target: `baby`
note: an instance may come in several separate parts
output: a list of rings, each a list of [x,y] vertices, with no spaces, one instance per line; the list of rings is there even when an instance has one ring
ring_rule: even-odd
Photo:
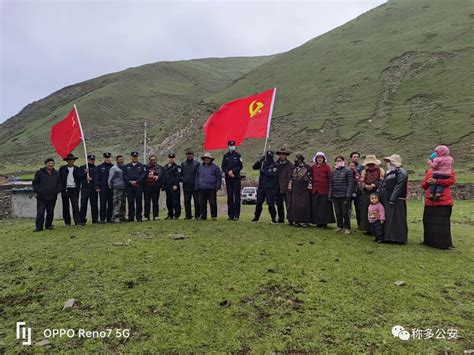
[[[370,195],[370,203],[368,209],[368,220],[370,228],[370,232],[374,235],[375,239],[373,240],[381,244],[384,240],[384,228],[383,224],[385,220],[385,212],[384,207],[379,201],[379,197],[375,192]]]
[[[454,162],[453,158],[449,154],[449,147],[442,145],[435,148],[435,152],[427,162],[429,166],[432,170],[432,177],[435,179],[448,179],[452,175],[453,171],[453,166]],[[430,199],[439,200],[443,192],[445,187],[441,185],[436,184],[432,184],[430,187]]]

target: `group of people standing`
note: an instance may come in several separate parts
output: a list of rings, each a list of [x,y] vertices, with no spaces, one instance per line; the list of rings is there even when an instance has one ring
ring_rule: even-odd
[[[79,167],[75,165],[76,157],[70,153],[64,160],[68,163],[55,172],[53,159],[46,159],[44,168],[37,171],[32,186],[37,194],[37,208],[36,231],[53,228],[52,221],[57,194],[61,193],[63,208],[63,218],[66,225],[71,225],[70,206],[75,225],[87,224],[87,205],[91,206],[92,223],[135,221],[158,219],[160,190],[166,192],[167,219],[179,219],[181,214],[181,188],[184,194],[185,219],[207,220],[207,204],[209,204],[211,219],[217,219],[217,193],[220,189],[224,178],[227,195],[228,219],[234,221],[240,219],[240,210],[242,157],[236,150],[235,141],[228,141],[228,150],[219,169],[209,151],[203,154],[200,161],[196,160],[191,149],[186,150],[186,159],[180,164],[176,163],[175,153],[168,154],[168,163],[164,166],[158,165],[156,155],[149,156],[148,165],[138,162],[139,152],[131,152],[131,162],[125,165],[123,155],[116,156],[116,163],[112,165],[110,153],[103,153],[104,162],[95,166],[95,155],[89,155],[87,164]],[[408,235],[406,198],[408,187],[408,175],[402,164],[400,156],[396,154],[385,157],[386,171],[380,166],[382,162],[373,155],[367,155],[361,164],[359,152],[352,152],[347,162],[343,156],[336,156],[333,167],[323,152],[317,152],[313,158],[313,165],[306,164],[303,154],[296,154],[293,162],[288,158],[292,154],[284,147],[275,153],[269,150],[253,164],[252,168],[259,171],[257,198],[253,222],[259,222],[263,209],[263,203],[267,202],[272,224],[285,223],[285,217],[291,226],[308,227],[312,225],[323,229],[336,222],[336,232],[351,234],[351,212],[354,205],[358,230],[373,235],[376,242],[406,243]],[[422,186],[427,191],[425,215],[425,244],[447,248],[452,246],[449,225],[452,203],[450,187],[455,182],[454,169],[446,176],[433,175],[432,165],[440,164],[435,155],[428,163],[430,167]],[[435,151],[444,154],[449,152],[445,146],[439,146]],[[444,222],[436,228],[429,228],[434,220],[439,224],[439,216]],[[124,217],[126,201],[128,206],[128,217]],[[439,206],[446,207],[442,209],[431,209]],[[449,242],[439,244],[439,239]]]

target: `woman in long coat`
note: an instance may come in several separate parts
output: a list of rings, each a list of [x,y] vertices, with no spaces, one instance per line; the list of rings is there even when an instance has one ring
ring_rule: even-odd
[[[433,174],[431,169],[427,172],[421,187],[426,190],[425,195],[424,211],[423,215],[424,237],[422,244],[441,249],[448,249],[453,247],[451,235],[450,223],[450,219],[452,211],[453,202],[450,187],[454,184],[456,180],[454,171],[448,179],[434,179],[432,176]],[[430,185],[435,184],[443,185],[445,188],[438,201],[430,198]]]
[[[312,220],[311,222],[319,228],[327,228],[327,225],[335,222],[334,212],[332,202],[328,200],[329,186],[330,182],[331,168],[326,162],[326,155],[322,152],[317,152],[313,159],[314,164],[311,168],[312,178],[312,195],[311,200]]]
[[[307,227],[311,221],[311,191],[312,185],[311,168],[304,162],[304,158],[301,154],[297,154],[294,167],[292,171],[292,176],[288,186],[289,194],[289,202],[288,219],[291,225]]]
[[[360,180],[360,186],[362,189],[362,194],[360,198],[360,220],[359,229],[368,234],[370,230],[368,220],[368,209],[370,202],[370,194],[377,191],[384,176],[384,169],[379,166],[381,162],[377,159],[375,155],[367,155],[363,163],[365,168],[362,172]]]
[[[402,163],[400,156],[396,154],[383,158],[387,163],[388,169],[380,186],[380,197],[385,209],[384,238],[384,242],[389,242],[406,243],[408,237],[407,214],[407,208],[406,204],[408,177],[406,170],[401,167]]]

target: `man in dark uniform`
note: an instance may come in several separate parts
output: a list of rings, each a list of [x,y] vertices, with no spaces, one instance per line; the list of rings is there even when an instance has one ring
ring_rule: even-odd
[[[235,141],[229,141],[228,144],[229,151],[224,155],[221,167],[225,175],[226,189],[227,193],[228,219],[237,221],[240,216],[240,206],[241,182],[240,171],[242,170],[243,166],[241,155],[236,150]]]
[[[56,204],[57,196],[61,189],[59,173],[54,169],[55,161],[51,158],[45,159],[45,167],[36,172],[32,185],[35,192],[36,192],[37,206],[36,227],[34,231],[39,232],[43,230],[43,225],[47,230],[51,230],[54,228],[52,224],[54,216],[54,209]],[[45,219],[45,211],[46,213],[46,222]]]
[[[144,216],[146,220],[150,220],[150,216],[151,204],[153,207],[153,220],[158,220],[159,210],[159,201],[160,191],[163,185],[164,175],[164,170],[162,166],[157,163],[157,159],[156,155],[149,155],[149,163],[146,167],[147,171],[144,183]]]
[[[276,217],[275,201],[277,186],[277,166],[274,160],[274,153],[269,149],[262,158],[255,163],[252,168],[255,170],[260,170],[259,180],[255,212],[255,216],[251,222],[258,222],[263,209],[263,204],[266,199],[271,219],[271,224],[277,224]]]
[[[136,217],[137,222],[142,222],[142,201],[143,183],[146,173],[146,167],[138,161],[139,153],[135,151],[131,153],[131,162],[123,167],[123,177],[126,187],[126,192],[128,204],[128,221],[132,223]]]
[[[191,198],[194,202],[194,217],[198,218],[200,214],[198,193],[195,189],[195,178],[197,169],[200,163],[194,159],[194,152],[190,149],[186,149],[186,160],[181,163],[183,192],[184,194],[185,219],[192,219],[191,204]]]
[[[113,165],[111,159],[111,153],[107,152],[103,153],[104,160],[101,164],[97,166],[99,184],[100,210],[100,222],[103,223],[107,222],[110,223],[112,222],[113,208],[113,191],[109,187],[108,183],[109,173],[110,170]]]
[[[164,189],[166,193],[166,203],[168,211],[168,215],[166,219],[179,219],[181,213],[180,198],[180,185],[179,185],[182,180],[182,174],[181,167],[176,164],[174,152],[168,155],[169,160],[168,164],[165,165],[164,170]]]
[[[277,168],[277,182],[276,201],[278,216],[278,223],[284,223],[285,215],[285,207],[288,212],[288,185],[291,179],[293,166],[292,162],[287,159],[290,154],[291,153],[285,149],[287,148],[282,148],[276,152],[278,158],[276,162]]]
[[[81,181],[80,211],[80,217],[81,225],[85,225],[87,221],[87,205],[89,200],[91,207],[92,223],[98,223],[98,198],[99,184],[98,173],[97,168],[95,164],[95,155],[87,155],[88,160],[87,164],[80,167]]]
[[[59,171],[61,187],[61,194],[63,213],[63,218],[66,226],[71,226],[71,218],[69,204],[71,204],[72,208],[73,218],[75,225],[80,225],[79,200],[79,192],[81,180],[81,175],[79,167],[75,166],[75,162],[78,158],[72,154],[68,154],[63,160],[67,162],[67,164],[60,167]]]

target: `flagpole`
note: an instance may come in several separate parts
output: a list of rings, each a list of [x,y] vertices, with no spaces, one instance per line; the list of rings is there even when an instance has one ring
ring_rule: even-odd
[[[144,147],[143,162],[146,163],[147,146],[147,123],[145,120],[144,125]]]
[[[89,168],[88,164],[87,153],[86,144],[83,131],[81,122],[76,105],[75,104],[73,105],[78,119],[79,129],[80,127],[81,136],[83,144],[85,157],[85,164],[87,171],[87,177],[89,180],[89,173],[88,168]]]
[[[272,100],[270,108],[269,117],[267,125],[267,131],[264,148],[263,153],[264,156],[266,151],[268,141],[271,124],[272,116],[273,109],[275,100],[276,92],[277,88],[275,86],[272,96]]]

